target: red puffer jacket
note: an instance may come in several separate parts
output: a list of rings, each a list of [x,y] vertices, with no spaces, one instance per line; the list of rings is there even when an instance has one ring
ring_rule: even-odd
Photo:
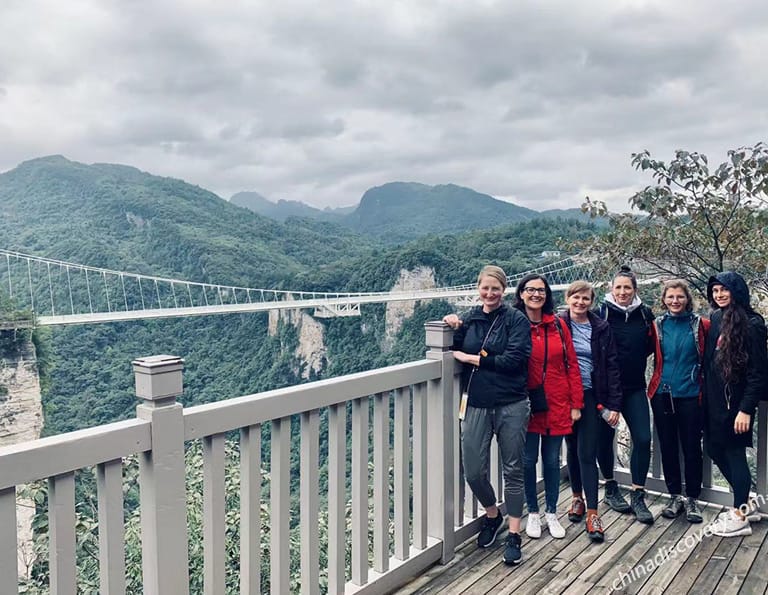
[[[577,358],[568,326],[551,314],[544,314],[541,323],[531,323],[532,350],[528,368],[528,388],[540,386],[542,381],[545,349],[545,336],[547,344],[547,362],[544,389],[547,399],[548,411],[532,414],[527,431],[545,435],[564,435],[572,433],[571,409],[583,409],[583,388]],[[561,333],[555,325],[559,325]]]

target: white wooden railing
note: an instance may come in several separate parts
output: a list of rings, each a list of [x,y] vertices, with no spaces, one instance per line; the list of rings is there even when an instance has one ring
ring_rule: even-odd
[[[282,595],[291,591],[290,563],[292,554],[300,559],[300,593],[321,593],[321,572],[327,576],[327,593],[386,593],[437,563],[451,561],[457,545],[478,532],[478,506],[460,475],[457,411],[457,367],[449,350],[453,332],[443,323],[426,324],[427,353],[425,360],[188,408],[176,402],[182,391],[182,359],[171,356],[153,356],[133,362],[139,401],[136,419],[0,448],[0,595],[18,594],[16,529],[17,487],[42,479],[48,481],[50,592],[55,595],[75,595],[77,588],[75,517],[75,471],[96,466],[98,498],[100,594],[120,595],[126,592],[123,496],[123,459],[138,453],[139,465],[143,591],[146,595],[184,595],[189,594],[187,504],[184,449],[196,440],[203,443],[203,524],[204,594],[216,595],[226,593],[226,546],[225,441],[235,433],[239,442],[239,564],[241,593],[260,594],[267,578],[272,593]],[[300,543],[293,547],[290,539],[291,465],[291,417],[300,418],[299,462]],[[758,457],[758,493],[766,494],[766,417],[761,404]],[[327,493],[319,493],[321,417],[327,417]],[[711,466],[707,466],[704,499],[727,504],[727,491],[712,485]],[[328,545],[319,542],[319,514],[327,502]],[[268,577],[262,577],[262,535],[269,531]],[[656,459],[649,480],[649,488],[664,490]],[[493,448],[493,484],[502,493],[500,468]],[[269,460],[262,461],[262,432],[269,433]],[[269,504],[270,527],[261,526],[261,504]],[[269,502],[262,503],[262,485],[269,483]],[[322,547],[329,563],[320,569]],[[617,478],[627,483],[626,471],[620,470]],[[269,478],[262,476],[268,461]]]

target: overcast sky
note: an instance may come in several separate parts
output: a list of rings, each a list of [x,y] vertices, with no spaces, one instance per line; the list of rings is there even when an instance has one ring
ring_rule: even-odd
[[[356,204],[367,188],[394,180],[459,184],[536,209],[579,206],[587,193],[623,210],[632,191],[650,180],[630,168],[630,153],[645,149],[667,161],[678,147],[707,153],[711,162],[725,160],[726,150],[768,139],[768,2],[762,0],[475,1],[471,0],[253,1],[223,0],[2,0],[0,7],[0,172],[33,158],[56,153],[78,161],[123,163],[160,175],[178,177],[229,198],[235,192],[252,189],[269,198],[299,200],[318,207]]]

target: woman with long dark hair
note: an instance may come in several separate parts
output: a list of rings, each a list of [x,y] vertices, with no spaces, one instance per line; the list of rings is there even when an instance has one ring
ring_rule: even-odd
[[[768,388],[766,382],[768,363],[765,320],[750,305],[749,290],[742,276],[734,272],[726,271],[710,277],[707,288],[707,297],[714,311],[711,317],[711,327],[705,343],[704,358],[704,439],[706,450],[732,488],[734,508],[725,512],[713,524],[713,534],[725,537],[748,535],[752,532],[747,517],[751,477],[746,457],[746,447],[752,446],[752,429],[758,401]]]
[[[559,494],[560,452],[564,435],[572,433],[572,424],[580,418],[583,405],[583,390],[578,363],[570,331],[565,323],[554,316],[554,306],[551,289],[546,279],[539,274],[529,274],[521,279],[517,286],[514,307],[523,312],[529,320],[532,347],[528,367],[528,388],[532,411],[527,431],[524,458],[524,481],[528,515],[526,531],[529,537],[536,538],[541,536],[542,521],[540,516],[536,483],[536,465],[541,451],[545,493],[545,521],[552,538],[565,538],[565,530],[559,522],[556,508]]]
[[[665,313],[654,320],[656,334],[653,375],[649,383],[647,394],[651,401],[654,421],[659,439],[664,479],[671,498],[661,514],[666,518],[674,518],[685,512],[686,518],[691,523],[702,523],[702,515],[697,502],[702,487],[702,410],[701,401],[702,383],[701,368],[706,338],[710,323],[693,312],[693,297],[687,283],[681,279],[672,279],[664,283],[661,296],[661,303]],[[685,493],[684,498],[679,453],[682,449],[684,459]]]
[[[472,491],[485,509],[486,514],[477,539],[480,548],[492,547],[503,524],[503,517],[497,504],[497,497],[489,480],[491,438],[495,435],[500,449],[504,480],[504,500],[508,517],[508,532],[503,557],[504,563],[514,565],[522,561],[520,528],[523,504],[523,475],[522,462],[529,411],[526,389],[527,372],[531,346],[527,320],[518,310],[505,306],[502,301],[507,284],[507,276],[499,266],[487,265],[478,274],[478,293],[482,304],[459,317],[455,314],[446,315],[442,320],[455,330],[452,347],[454,358],[462,364],[462,403],[460,407],[462,459],[465,477]]]
[[[601,436],[598,451],[600,467],[605,479],[605,502],[613,509],[619,512],[632,512],[640,523],[651,524],[655,521],[646,504],[644,488],[650,464],[651,433],[650,410],[647,396],[645,375],[648,356],[654,351],[655,335],[653,324],[654,317],[650,308],[643,304],[637,293],[637,279],[629,267],[623,266],[613,279],[610,292],[606,295],[600,314],[610,325],[616,342],[622,391],[622,414],[628,426],[632,443],[630,462],[632,488],[629,505],[625,500],[613,476],[614,459],[613,446],[613,431]]]

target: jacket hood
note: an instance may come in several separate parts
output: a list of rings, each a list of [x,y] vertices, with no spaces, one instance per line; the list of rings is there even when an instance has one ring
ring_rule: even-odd
[[[612,293],[608,292],[605,296],[605,303],[615,308],[616,309],[626,313],[630,313],[634,310],[638,308],[642,305],[642,301],[636,293],[633,300],[629,306],[622,306],[617,303]]]
[[[711,306],[716,309],[719,308],[712,298],[712,289],[714,285],[722,285],[730,291],[734,302],[748,310],[751,310],[750,301],[749,290],[745,280],[740,274],[732,271],[725,271],[710,277],[707,286],[707,299]]]

